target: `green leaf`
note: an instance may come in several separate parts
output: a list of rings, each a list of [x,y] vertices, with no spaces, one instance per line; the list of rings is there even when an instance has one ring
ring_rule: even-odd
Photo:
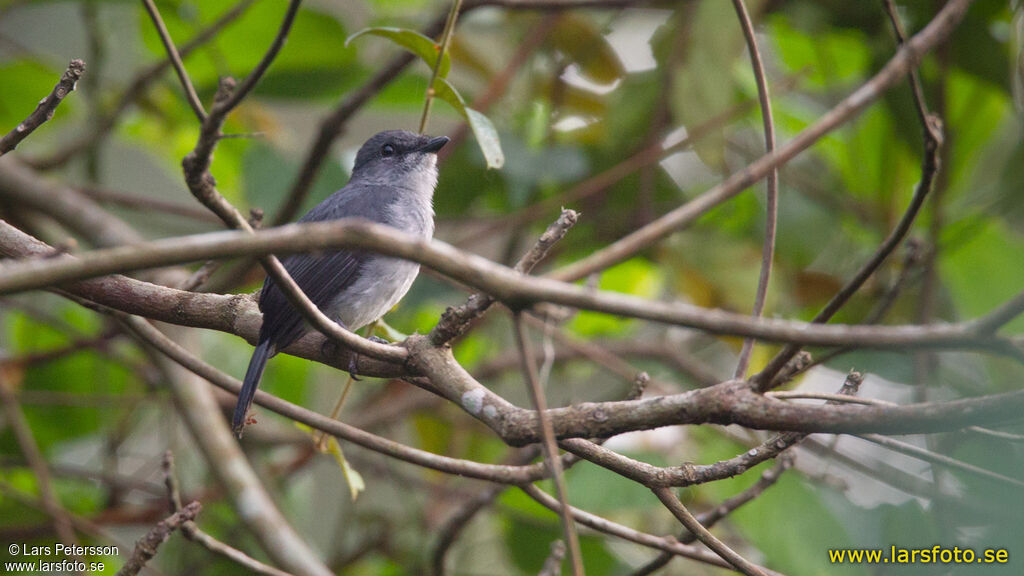
[[[483,114],[468,107],[460,94],[446,79],[438,77],[434,85],[434,91],[436,96],[447,102],[467,120],[476,138],[487,163],[488,168],[500,169],[504,164],[505,159],[502,151],[499,137],[493,123]]]
[[[382,37],[390,40],[417,55],[432,69],[437,65],[437,56],[440,49],[440,45],[417,31],[402,28],[386,27],[374,27],[361,30],[349,37],[345,43],[346,47],[354,40],[362,36],[371,35]],[[438,75],[446,79],[451,66],[449,53],[443,55]]]
[[[366,488],[365,481],[356,469],[352,467],[343,454],[340,444],[334,436],[329,437],[329,451],[341,468],[349,488],[350,494],[352,501],[356,500],[361,492]]]
[[[662,292],[665,283],[661,270],[645,259],[637,257],[626,261],[608,269],[601,275],[600,284],[601,289],[654,299]],[[580,311],[569,324],[573,333],[583,336],[622,334],[635,324],[634,322],[600,312]]]
[[[602,84],[611,84],[623,75],[623,67],[617,55],[598,28],[587,18],[567,13],[560,17],[551,38],[557,49],[578,65],[581,73],[595,82]]]
[[[408,335],[394,328],[382,319],[378,319],[372,326],[371,335],[375,335],[389,340],[393,342],[400,342],[406,339]]]

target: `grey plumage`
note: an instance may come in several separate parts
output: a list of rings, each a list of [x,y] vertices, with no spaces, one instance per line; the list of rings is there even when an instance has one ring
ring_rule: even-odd
[[[430,239],[434,229],[432,199],[437,180],[436,152],[449,141],[444,137],[433,138],[404,131],[384,131],[370,138],[358,151],[350,182],[303,216],[298,222],[328,221],[343,218],[359,218],[391,226],[410,234]],[[303,291],[325,314],[352,331],[379,319],[405,295],[418,274],[419,264],[369,253],[337,251],[317,254],[297,254],[282,259],[283,265]],[[267,277],[260,295],[259,306],[264,315],[258,344],[249,365],[233,418],[233,430],[239,435],[268,359],[310,330],[298,311],[294,309],[272,279]]]

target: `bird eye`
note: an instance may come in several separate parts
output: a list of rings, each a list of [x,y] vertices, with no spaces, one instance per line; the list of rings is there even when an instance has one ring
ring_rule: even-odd
[[[385,157],[393,156],[395,153],[395,149],[393,145],[389,144],[385,144],[381,150],[381,155]]]

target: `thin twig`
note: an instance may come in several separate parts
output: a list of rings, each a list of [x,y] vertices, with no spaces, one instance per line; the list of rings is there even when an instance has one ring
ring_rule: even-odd
[[[1011,299],[1004,303],[988,314],[977,321],[976,326],[979,334],[992,334],[1024,312],[1024,291],[1021,291]]]
[[[549,554],[537,576],[560,576],[562,572],[562,566],[566,550],[566,546],[562,540],[556,540],[551,543]]]
[[[757,86],[764,129],[765,153],[772,154],[775,149],[775,130],[768,85],[762,60],[751,19],[743,0],[733,0],[733,4],[742,28],[750,56],[753,71]],[[778,166],[771,168],[766,181],[766,212],[765,237],[762,252],[762,259],[752,316],[760,317],[763,312],[772,269],[776,240],[778,192]],[[755,343],[753,339],[745,339],[742,347],[734,374],[734,378],[742,378],[747,371]]]
[[[873,434],[863,434],[859,437],[883,447],[930,463],[967,473],[977,477],[995,481],[1016,489],[1024,488],[1024,481],[994,472],[930,450],[884,436]]]
[[[434,85],[439,76],[443,61],[449,47],[454,29],[462,4],[462,0],[453,0],[442,35],[440,43],[437,47],[438,55],[426,90],[425,97],[424,107],[419,126],[418,132],[422,134],[425,131],[433,101],[435,97],[435,92]]]
[[[789,452],[781,456],[777,464],[763,473],[755,483],[743,491],[725,500],[718,505],[696,516],[697,521],[708,529],[740,507],[756,499],[777,482],[785,471],[792,467],[794,460]],[[647,576],[661,569],[676,556],[664,550],[661,554],[633,572],[630,576]],[[689,544],[696,540],[696,535],[685,529],[678,539],[682,544]]]
[[[561,463],[552,425],[548,416],[546,398],[538,380],[536,363],[527,340],[526,329],[520,312],[516,312],[513,317],[516,342],[521,355],[523,374],[526,380],[533,405],[537,411],[540,435],[543,439],[546,460],[555,484],[558,500],[562,503],[563,511],[560,515],[562,521],[564,534],[568,544],[571,565],[574,576],[583,576],[584,570],[578,536],[574,521],[569,511],[568,494]]]
[[[220,555],[240,565],[251,573],[272,576],[291,576],[290,574],[259,561],[239,550],[221,542],[200,529],[193,520],[187,520],[181,526],[181,530],[188,539],[198,543],[212,552]],[[169,449],[164,455],[162,462],[166,492],[169,501],[171,512],[176,513],[182,511],[181,497],[174,468],[174,461],[173,454]]]
[[[175,71],[184,90],[186,100],[200,122],[206,121],[206,113],[191,81],[186,71],[181,57],[153,0],[143,0],[143,4],[153,23]]]
[[[220,221],[207,210],[200,209],[188,204],[178,201],[165,200],[159,197],[152,197],[122,192],[97,186],[79,186],[74,189],[99,203],[115,205],[136,210],[158,212],[196,220],[205,223],[215,223]]]
[[[141,539],[137,542],[135,547],[124,566],[118,571],[117,576],[134,576],[156,555],[158,547],[166,541],[174,531],[181,527],[185,522],[193,520],[202,508],[200,503],[194,501],[160,522]]]
[[[692,559],[715,566],[729,568],[730,564],[717,556],[702,549],[682,543],[670,536],[659,536],[639,531],[586,511],[570,506],[569,510],[576,522],[593,530],[674,555]],[[563,508],[560,502],[555,498],[531,484],[517,486],[526,494],[540,504],[559,514],[563,514]]]
[[[259,63],[231,94],[229,98],[218,106],[217,113],[225,115],[236,107],[251,91],[262,77],[283,47],[293,24],[302,0],[290,0],[289,4],[277,34]]]
[[[20,142],[45,122],[52,118],[58,106],[65,97],[75,89],[77,82],[85,70],[85,63],[79,59],[74,59],[70,63],[51,93],[41,100],[33,112],[15,128],[0,138],[0,156],[16,148]]]
[[[446,310],[437,324],[430,332],[431,341],[436,345],[446,344],[463,335],[472,327],[494,302],[494,298],[483,292],[470,295],[465,304],[458,307],[451,307]],[[548,226],[547,230],[540,236],[534,245],[517,263],[514,269],[524,274],[530,273],[537,264],[544,259],[551,249],[577,222],[578,215],[574,210],[563,209],[558,219]]]
[[[758,566],[745,559],[718,539],[699,522],[680,501],[671,488],[663,487],[656,487],[651,489],[659,499],[688,530],[698,539],[741,572],[749,576],[766,576],[764,571]]]

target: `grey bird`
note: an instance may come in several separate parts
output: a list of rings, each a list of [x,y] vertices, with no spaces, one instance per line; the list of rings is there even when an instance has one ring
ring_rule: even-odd
[[[359,218],[390,226],[422,238],[431,238],[434,230],[433,194],[437,181],[436,153],[450,140],[446,137],[431,137],[394,129],[373,135],[358,151],[349,183],[301,217],[300,222],[326,221],[344,218]],[[328,316],[349,330],[355,330],[379,319],[406,294],[419,272],[419,264],[407,261],[363,252],[334,251],[325,253],[292,255],[282,260],[283,265],[305,294]],[[239,437],[268,359],[311,329],[273,280],[267,277],[258,300],[263,317],[258,343],[249,364],[233,417],[233,430]]]

